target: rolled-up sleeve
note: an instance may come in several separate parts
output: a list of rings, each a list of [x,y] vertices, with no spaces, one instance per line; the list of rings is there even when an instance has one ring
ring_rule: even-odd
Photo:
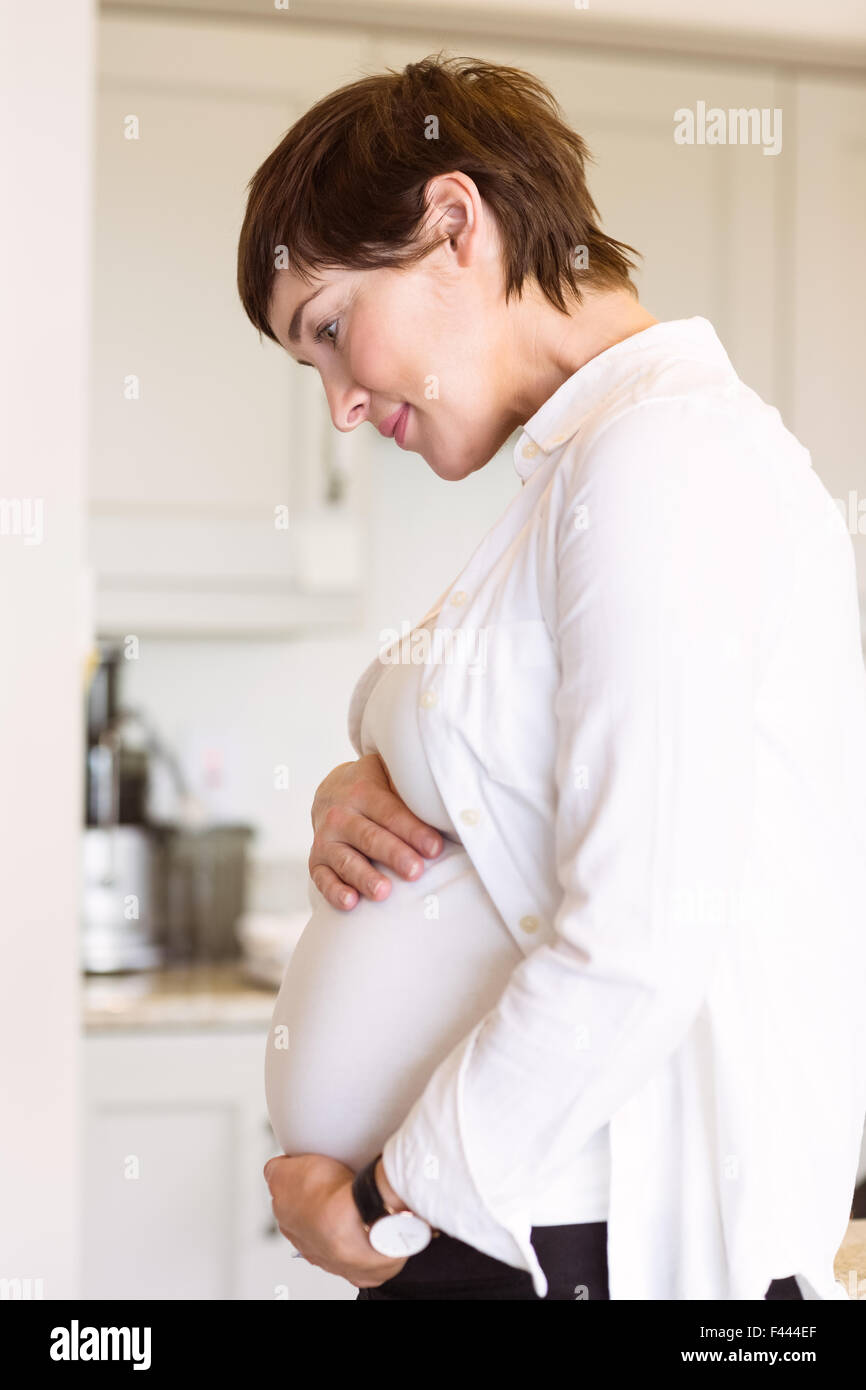
[[[682,1040],[700,1007],[716,951],[723,942],[743,867],[752,800],[754,684],[771,551],[772,508],[750,485],[749,461],[730,430],[724,402],[700,405],[686,398],[638,405],[612,424],[590,450],[563,456],[554,485],[556,564],[550,566],[561,676],[557,691],[555,860],[561,895],[550,938],[516,966],[497,1004],[445,1058],[382,1153],[387,1177],[406,1203],[440,1230],[531,1274],[537,1295],[544,1297],[548,1285],[530,1241],[533,1195],[568,1175],[585,1143],[653,1074]],[[513,757],[532,757],[532,748],[513,749]]]

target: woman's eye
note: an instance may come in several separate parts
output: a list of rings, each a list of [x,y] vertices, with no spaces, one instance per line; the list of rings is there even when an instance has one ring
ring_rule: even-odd
[[[324,324],[320,327],[315,336],[317,341],[327,341],[334,345],[336,344],[338,334],[336,331],[333,337],[327,337],[327,329],[338,327],[339,320],[335,319]]]

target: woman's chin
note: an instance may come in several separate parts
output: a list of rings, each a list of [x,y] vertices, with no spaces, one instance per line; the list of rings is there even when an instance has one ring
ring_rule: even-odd
[[[444,459],[440,451],[423,451],[419,449],[418,451],[433,472],[444,481],[460,481],[482,464],[472,464],[467,467],[467,460],[462,457],[455,463],[454,453]]]
[[[430,468],[438,477],[443,478],[447,476],[442,470],[438,457],[436,452],[428,449],[418,448],[416,451],[424,460]]]

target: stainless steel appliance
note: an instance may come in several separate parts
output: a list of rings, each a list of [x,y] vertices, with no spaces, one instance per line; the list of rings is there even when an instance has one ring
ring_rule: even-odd
[[[122,653],[110,644],[101,646],[101,660],[92,677],[87,698],[87,744],[85,825],[83,843],[82,967],[92,973],[153,969],[163,963],[165,926],[160,863],[164,848],[164,833],[147,823],[148,741],[129,737],[137,716],[119,707],[119,669]]]
[[[160,897],[160,876],[157,867],[160,851],[152,832],[143,825],[115,825],[85,827],[84,846],[82,964],[85,972],[94,973],[155,969],[165,961],[164,936]]]
[[[162,965],[238,958],[241,952],[235,928],[244,910],[247,885],[247,850],[254,828],[244,825],[208,824],[204,810],[190,794],[177,761],[156,736],[142,713],[119,706],[120,651],[106,644],[89,688],[83,882],[82,967],[88,973],[152,970]],[[175,783],[181,814],[178,824],[148,820],[148,793],[150,764],[157,759],[167,764]]]
[[[247,901],[248,847],[254,831],[247,825],[220,824],[197,828],[182,826],[167,827],[162,864],[162,880],[165,890],[166,951],[169,962],[197,961],[212,962],[239,958],[242,948],[237,929]]]

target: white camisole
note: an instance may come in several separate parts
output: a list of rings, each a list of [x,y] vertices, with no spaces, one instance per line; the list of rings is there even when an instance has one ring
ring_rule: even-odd
[[[439,1063],[498,1000],[522,954],[503,923],[456,832],[429,769],[418,732],[419,663],[399,662],[384,667],[363,708],[361,742],[364,754],[377,751],[399,796],[419,818],[439,830],[445,842],[439,857],[427,861],[419,879],[411,883],[380,862],[371,861],[392,880],[391,894],[379,903],[361,897],[353,910],[334,909],[311,883],[315,909],[287,966],[273,1014],[266,1055],[265,1079],[268,1110],[274,1132],[285,1153],[321,1153],[338,1159],[357,1170],[380,1152],[388,1136],[399,1127]],[[608,1129],[606,1125],[580,1150],[564,1190],[539,1192],[532,1206],[532,1225],[553,1225],[606,1220],[608,1207],[609,1165]],[[435,613],[422,626],[432,626]]]

